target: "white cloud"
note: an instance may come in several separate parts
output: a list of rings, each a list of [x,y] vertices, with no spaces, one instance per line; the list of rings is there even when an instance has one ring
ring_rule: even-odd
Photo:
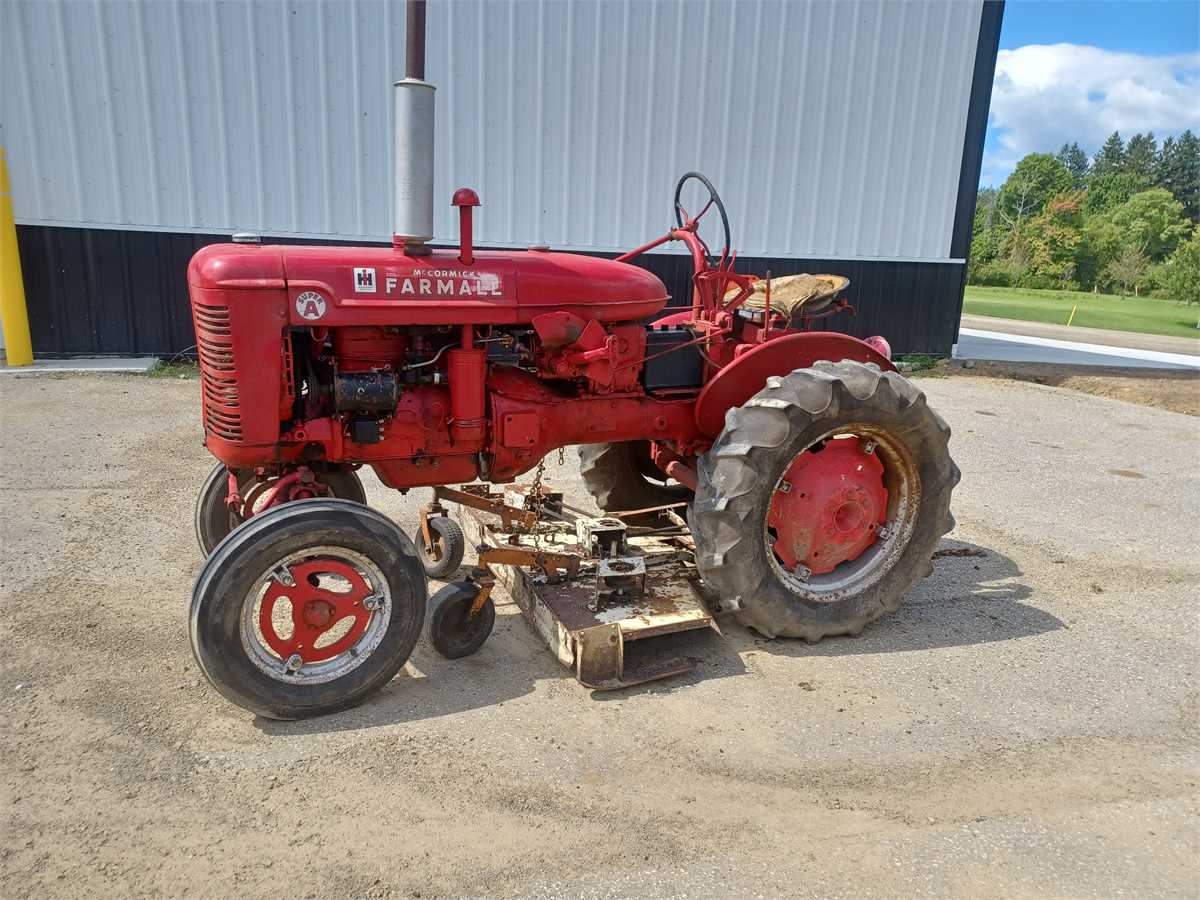
[[[991,102],[991,126],[999,141],[985,155],[981,183],[999,185],[1020,158],[1031,152],[1056,152],[1064,142],[1077,141],[1091,156],[1115,129],[1126,139],[1136,132],[1154,131],[1159,140],[1187,129],[1200,130],[1200,53],[1158,56],[1112,51],[1090,46],[1066,44],[1032,45],[999,52]]]

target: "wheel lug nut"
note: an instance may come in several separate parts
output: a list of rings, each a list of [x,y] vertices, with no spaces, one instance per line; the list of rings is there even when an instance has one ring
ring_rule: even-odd
[[[362,606],[369,611],[375,611],[381,609],[384,603],[384,599],[382,595],[376,594],[366,597],[362,602]]]
[[[285,662],[285,666],[288,672],[294,673],[299,671],[305,662],[299,653],[290,655]]]
[[[295,581],[289,569],[281,567],[272,572],[272,577],[281,584],[287,587],[294,587]]]

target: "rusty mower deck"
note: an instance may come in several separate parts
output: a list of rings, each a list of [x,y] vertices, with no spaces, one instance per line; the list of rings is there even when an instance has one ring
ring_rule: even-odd
[[[469,544],[476,547],[490,574],[519,607],[528,623],[583,686],[598,690],[618,689],[689,672],[694,663],[671,652],[654,639],[696,629],[719,629],[703,601],[692,556],[690,535],[681,519],[669,510],[662,511],[657,527],[631,525],[612,515],[593,519],[561,506],[558,495],[543,488],[545,500],[534,527],[512,529],[495,520],[497,515],[478,504],[458,506],[458,517]],[[511,508],[525,508],[528,498],[519,485],[492,499]],[[575,571],[570,571],[566,561],[576,561]]]

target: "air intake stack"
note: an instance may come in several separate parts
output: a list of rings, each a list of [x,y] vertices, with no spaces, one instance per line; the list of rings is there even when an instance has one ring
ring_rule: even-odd
[[[434,86],[425,81],[425,32],[426,0],[406,0],[406,56],[405,79],[394,84],[394,173],[393,244],[413,255],[428,254],[427,242],[433,238],[434,146]]]

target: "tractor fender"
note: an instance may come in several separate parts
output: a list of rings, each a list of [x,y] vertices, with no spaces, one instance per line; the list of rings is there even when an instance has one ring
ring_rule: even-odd
[[[695,408],[696,423],[702,433],[715,437],[723,429],[727,410],[741,406],[765,385],[768,377],[785,375],[797,369],[806,368],[821,360],[836,362],[847,360],[876,364],[882,371],[896,371],[895,364],[861,339],[835,332],[806,332],[786,335],[771,339],[739,355],[729,364],[716,373],[699,394]]]

